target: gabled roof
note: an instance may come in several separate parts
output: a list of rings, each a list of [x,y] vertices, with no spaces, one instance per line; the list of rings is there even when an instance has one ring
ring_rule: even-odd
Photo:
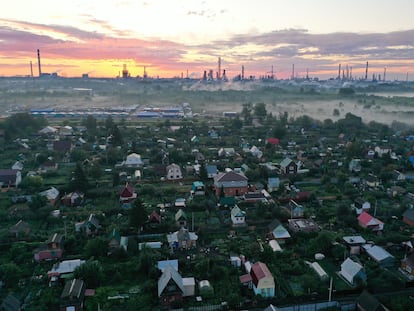
[[[357,299],[357,305],[360,306],[363,310],[368,311],[384,311],[386,310],[381,304],[376,297],[372,295],[368,292],[365,289]]]
[[[376,218],[372,216],[366,212],[362,212],[360,216],[358,217],[358,221],[367,226],[373,226],[381,224],[383,224],[383,222],[382,222]]]
[[[175,217],[175,221],[177,221],[181,219],[187,220],[187,216],[185,212],[181,209],[180,209],[176,212]]]
[[[252,278],[253,283],[257,286],[260,280],[268,277],[273,278],[273,277],[266,264],[261,262],[256,262],[256,263],[252,265],[251,269],[250,274]]]
[[[414,221],[414,209],[409,209],[405,211],[402,216],[405,218],[410,219],[408,220]]]
[[[276,239],[290,238],[291,237],[289,233],[285,227],[281,224],[279,220],[275,219],[268,225],[268,228]]]
[[[152,211],[148,218],[151,223],[151,221],[155,222],[153,221],[160,223],[161,223],[161,217],[155,210],[153,211]]]
[[[244,175],[239,173],[233,172],[235,171],[231,171],[229,172],[219,173],[218,175],[214,177],[215,182],[223,182],[242,181],[246,181],[249,179]]]
[[[296,165],[293,160],[289,158],[285,158],[280,164],[281,167],[285,167],[289,166],[292,162]]]
[[[243,211],[236,205],[236,207],[235,205],[231,211],[231,216],[236,217],[245,217],[246,213]]]
[[[405,261],[406,265],[412,268],[414,268],[414,253],[413,253],[405,259]]]
[[[66,283],[61,295],[61,299],[69,299],[71,300],[75,298],[79,300],[83,299],[84,292],[85,288],[85,284],[83,280],[79,279],[72,279]]]
[[[360,272],[363,267],[362,265],[354,261],[350,258],[348,257],[341,265],[341,270],[344,271],[353,278],[355,276]]]
[[[373,246],[366,249],[367,254],[375,260],[375,261],[380,262],[386,259],[390,258],[394,258],[391,254],[381,247],[376,245]]]
[[[0,310],[9,311],[19,311],[21,306],[21,302],[12,294],[8,294],[0,306]]]
[[[54,233],[54,234],[50,236],[46,243],[58,243],[58,244],[62,243],[63,237],[63,235],[56,233]]]
[[[174,270],[178,271],[178,259],[175,259],[171,260],[166,260],[158,261],[157,264],[158,269],[162,272],[169,266],[173,267],[174,269]]]
[[[184,287],[182,278],[180,274],[170,265],[168,265],[164,270],[164,271],[158,281],[158,297],[160,297],[170,281],[171,280],[176,284],[182,293],[184,293]]]

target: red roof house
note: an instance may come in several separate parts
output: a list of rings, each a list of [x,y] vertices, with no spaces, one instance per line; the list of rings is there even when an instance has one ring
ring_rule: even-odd
[[[372,216],[366,212],[362,212],[358,218],[358,222],[361,227],[365,228],[369,228],[373,231],[379,231],[383,230],[384,224],[383,222]]]
[[[133,187],[128,183],[127,183],[120,193],[120,197],[119,199],[122,204],[128,204],[135,200],[137,197],[137,193],[135,192]]]

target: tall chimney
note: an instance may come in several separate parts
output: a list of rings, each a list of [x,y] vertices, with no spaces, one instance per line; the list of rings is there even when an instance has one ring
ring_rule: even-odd
[[[40,55],[40,51],[41,50],[37,49],[38,63],[39,77],[42,75],[41,68]]]

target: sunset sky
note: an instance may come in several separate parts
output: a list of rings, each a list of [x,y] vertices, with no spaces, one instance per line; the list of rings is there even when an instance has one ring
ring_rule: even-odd
[[[0,0],[0,76],[29,75],[32,61],[34,74],[38,76],[37,61],[37,48],[41,53],[42,71],[68,77],[78,77],[85,73],[92,77],[116,77],[125,63],[132,77],[142,75],[145,67],[149,76],[169,77],[180,76],[201,77],[204,70],[217,71],[217,58],[222,57],[222,66],[230,78],[240,73],[242,64],[245,68],[245,75],[259,76],[269,74],[273,66],[277,78],[290,78],[293,63],[297,77],[304,77],[307,69],[311,77],[329,78],[337,76],[339,63],[344,69],[348,65],[355,77],[362,77],[365,72],[365,62],[369,62],[371,74],[382,74],[387,67],[387,79],[414,79],[414,1],[410,0],[255,0],[203,0],[73,0],[69,1],[45,0]]]

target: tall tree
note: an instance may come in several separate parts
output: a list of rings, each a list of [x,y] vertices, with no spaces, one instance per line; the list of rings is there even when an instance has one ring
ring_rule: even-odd
[[[130,217],[129,222],[131,227],[135,227],[140,231],[142,226],[144,225],[148,218],[143,204],[141,200],[137,199],[134,203],[130,211],[129,215]]]
[[[73,191],[78,190],[83,192],[87,191],[89,187],[88,180],[81,163],[77,161],[76,167],[72,174],[70,183],[69,184],[70,191]]]

